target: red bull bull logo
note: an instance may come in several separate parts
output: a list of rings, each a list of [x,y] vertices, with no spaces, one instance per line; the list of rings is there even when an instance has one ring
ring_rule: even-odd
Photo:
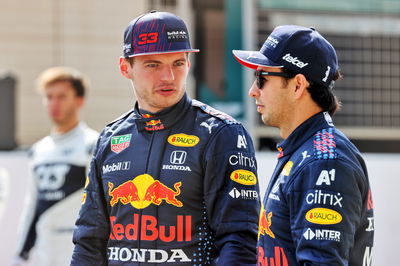
[[[259,222],[259,226],[258,235],[267,235],[271,237],[271,238],[275,238],[275,236],[270,227],[272,225],[272,221],[271,221],[273,213],[271,212],[270,211],[267,215],[265,210],[262,209]]]
[[[110,205],[113,206],[119,202],[125,205],[129,203],[136,209],[142,209],[147,207],[151,204],[161,205],[162,201],[177,207],[182,207],[183,203],[176,198],[181,192],[180,188],[183,182],[178,182],[174,184],[174,190],[168,187],[159,181],[147,174],[143,174],[138,176],[131,180],[127,181],[115,188],[113,183],[109,182],[108,184],[109,190],[108,194],[111,196]]]
[[[146,123],[145,121],[146,125],[145,129],[149,131],[154,131],[161,130],[165,128],[164,124],[159,119],[157,120],[151,120],[147,122]]]

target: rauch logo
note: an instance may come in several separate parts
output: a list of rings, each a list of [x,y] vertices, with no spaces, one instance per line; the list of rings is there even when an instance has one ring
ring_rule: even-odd
[[[170,143],[172,145],[180,147],[191,147],[196,146],[199,142],[200,141],[199,137],[193,135],[181,134],[175,134],[168,137],[168,143]]]
[[[230,178],[230,179],[238,183],[245,185],[254,185],[257,183],[257,179],[254,173],[250,171],[241,169],[237,170],[231,173]]]
[[[342,218],[341,214],[334,210],[329,209],[325,208],[313,208],[307,212],[305,217],[307,221],[308,221],[315,224],[325,224],[323,225],[332,224],[337,224],[341,222]]]

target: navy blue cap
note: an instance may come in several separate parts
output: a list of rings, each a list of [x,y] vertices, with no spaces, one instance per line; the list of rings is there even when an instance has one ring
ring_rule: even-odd
[[[173,14],[166,12],[151,11],[136,18],[130,22],[124,33],[124,39],[123,54],[125,58],[133,57],[142,55],[157,54],[184,52],[199,52],[199,49],[192,49],[190,43],[188,30],[183,20]]]
[[[297,74],[303,74],[307,79],[329,88],[333,88],[334,78],[338,69],[338,62],[336,53],[334,47],[313,28],[308,28],[295,25],[284,25],[276,27],[268,37],[259,51],[254,51],[232,50],[233,54],[240,63],[250,68],[256,69],[260,66],[269,67],[284,67]]]

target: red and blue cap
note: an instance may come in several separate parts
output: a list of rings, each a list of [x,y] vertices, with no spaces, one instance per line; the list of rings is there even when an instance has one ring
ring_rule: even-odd
[[[275,28],[268,37],[259,51],[252,51],[234,50],[232,51],[235,57],[240,63],[249,68],[256,69],[260,66],[267,67],[275,67],[280,68],[284,67],[297,74],[302,74],[308,79],[325,87],[331,88],[333,87],[335,75],[338,70],[338,59],[334,47],[313,28],[307,28],[302,26],[292,25],[283,25]]]
[[[143,55],[185,52],[199,52],[199,50],[191,48],[188,30],[183,20],[173,14],[166,12],[151,11],[136,18],[130,22],[124,33],[124,37],[123,56],[126,58]]]

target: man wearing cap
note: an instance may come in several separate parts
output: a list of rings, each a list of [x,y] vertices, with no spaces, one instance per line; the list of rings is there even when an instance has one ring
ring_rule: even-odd
[[[281,137],[285,140],[278,145],[279,153],[277,165],[266,191],[260,214],[258,251],[258,265],[371,265],[374,227],[373,205],[366,166],[357,148],[334,125],[331,118],[340,105],[333,91],[334,81],[340,77],[336,53],[332,45],[313,28],[289,25],[275,27],[259,51],[246,51],[234,50],[233,53],[239,62],[248,67],[256,70],[256,79],[249,91],[249,96],[255,99],[258,111],[265,124],[279,128]]]
[[[75,246],[71,265],[251,265],[256,265],[257,228],[260,204],[254,150],[251,138],[242,125],[229,116],[187,96],[185,92],[185,84],[190,65],[189,53],[199,51],[191,48],[187,28],[181,19],[170,13],[152,11],[133,20],[128,26],[124,35],[124,55],[120,60],[120,73],[131,81],[137,101],[134,109],[107,125],[100,135],[92,162],[81,209],[73,239]]]

